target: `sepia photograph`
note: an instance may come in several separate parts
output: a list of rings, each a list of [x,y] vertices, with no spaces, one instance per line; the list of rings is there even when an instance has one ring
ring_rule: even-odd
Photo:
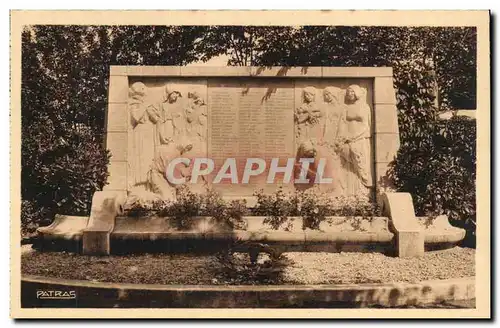
[[[11,11],[11,317],[20,318],[122,317],[238,317],[257,318],[326,317],[358,318],[363,317],[490,318],[490,102],[489,11],[288,11],[108,11]]]

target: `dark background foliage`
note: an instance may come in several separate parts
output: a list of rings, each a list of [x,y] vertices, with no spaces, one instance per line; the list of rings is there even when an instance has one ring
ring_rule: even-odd
[[[109,69],[109,65],[184,65],[198,61],[206,61],[220,55],[228,55],[228,65],[278,66],[393,66],[397,92],[401,145],[392,176],[399,190],[412,192],[418,214],[446,213],[459,224],[470,228],[475,219],[475,123],[457,119],[445,123],[435,120],[440,111],[452,108],[476,108],[476,28],[448,27],[389,27],[307,26],[301,27],[197,26],[31,26],[25,28],[22,37],[22,219],[24,228],[28,232],[52,220],[54,213],[80,214],[89,213],[92,192],[102,189],[107,176],[106,165],[109,155],[103,146],[104,127]]]
[[[108,152],[104,148],[104,128],[110,65],[182,65],[197,60],[194,44],[204,28],[195,27],[113,26],[34,26],[24,29],[22,36],[22,86],[21,91],[22,107],[22,221],[25,232],[33,232],[38,225],[50,222],[55,213],[79,215],[89,213],[92,194],[104,186],[107,175]]]
[[[476,121],[465,117],[455,117],[448,121],[439,121],[429,125],[426,134],[414,144],[410,143],[403,144],[391,169],[391,175],[398,190],[412,193],[415,209],[417,215],[435,215],[446,214],[450,219],[452,224],[466,229],[468,233],[466,241],[466,245],[475,246],[476,212]]]

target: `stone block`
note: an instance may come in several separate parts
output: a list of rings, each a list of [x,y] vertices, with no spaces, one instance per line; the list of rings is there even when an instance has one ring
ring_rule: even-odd
[[[83,234],[83,254],[90,255],[109,255],[111,250],[110,249],[110,234],[106,231],[101,231],[85,230]]]
[[[121,66],[113,65],[111,66],[110,67],[110,76],[126,76],[127,74],[127,66]]]
[[[127,132],[129,123],[129,118],[128,107],[126,103],[109,103],[107,111],[107,119],[106,132]]]
[[[108,167],[109,176],[107,180],[108,184],[104,186],[104,190],[127,190],[127,162],[111,161]]]
[[[425,236],[425,244],[428,246],[434,244],[444,244],[451,245],[460,242],[464,238],[466,234],[465,230],[451,225],[447,216],[445,215],[441,215],[436,217],[417,217],[417,221],[421,226],[424,232]]]
[[[180,76],[201,76],[205,77],[216,76],[250,76],[250,67],[236,66],[225,66],[221,67],[203,66],[184,66],[180,68]]]
[[[350,232],[368,232],[372,233],[377,232],[384,232],[388,231],[388,225],[387,218],[383,217],[364,218],[359,216],[357,217],[351,217],[329,216],[324,220],[320,222],[318,230],[326,233],[343,232],[349,231]]]
[[[265,242],[277,243],[290,244],[303,244],[305,241],[305,233],[303,232],[276,231],[275,231],[272,230],[267,232],[262,240]]]
[[[91,209],[91,213],[87,227],[83,232],[83,253],[90,255],[110,255],[110,234],[114,227],[116,216],[123,212],[123,205],[125,201],[125,193],[105,191],[99,191],[93,194]]]
[[[392,67],[322,67],[322,77],[331,77],[354,78],[362,78],[385,77],[392,77]]]
[[[179,76],[181,73],[181,66],[127,66],[127,74],[130,76]]]
[[[374,104],[374,116],[375,120],[374,125],[375,123],[374,129],[375,133],[394,133],[398,134],[399,132],[397,112],[397,108],[396,105],[380,104]]]
[[[129,87],[128,76],[110,76],[109,82],[108,101],[110,103],[122,103],[126,104],[128,99]]]
[[[71,216],[56,214],[53,222],[48,226],[38,228],[36,231],[51,238],[74,239],[80,239],[83,231],[86,227],[88,223],[89,217],[81,216]]]
[[[266,67],[251,67],[251,75],[256,77],[260,76],[265,77],[286,77],[284,76],[293,77],[322,77],[322,71],[321,67]]]
[[[127,142],[128,132],[109,132],[106,137],[106,147],[111,153],[111,161],[115,162],[116,161],[127,161],[127,150],[128,146]]]
[[[390,227],[394,232],[396,236],[395,241],[395,249],[398,257],[409,257],[422,256],[424,253],[424,233],[416,218],[411,195],[408,193],[386,193],[382,195],[383,207],[383,211],[390,219]]]
[[[391,133],[376,133],[374,137],[375,137],[375,147],[376,157],[375,155],[376,162],[390,162],[394,160],[397,154],[400,144],[399,138],[399,134]]]
[[[376,77],[374,81],[374,104],[396,104],[396,99],[395,90],[393,84],[393,77]]]
[[[424,253],[424,234],[420,231],[398,231],[396,234],[397,237],[396,240],[397,253],[399,257],[409,257],[422,256]]]

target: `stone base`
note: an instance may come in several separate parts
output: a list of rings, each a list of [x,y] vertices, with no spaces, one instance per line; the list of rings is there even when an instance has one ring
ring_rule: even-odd
[[[386,193],[382,195],[383,208],[383,212],[390,217],[390,228],[396,234],[395,243],[395,249],[398,257],[406,257],[423,256],[425,249],[424,247],[425,239],[424,233],[421,226],[416,219],[411,196],[409,193]]]
[[[407,257],[422,256],[425,250],[424,245],[424,236],[421,232],[417,231],[398,231],[395,240],[397,256],[400,257]]]
[[[34,247],[42,251],[65,251],[79,253],[82,251],[82,239],[83,231],[86,227],[88,223],[88,217],[80,216],[69,216],[56,214],[53,222],[49,226],[37,228],[38,237],[33,242]]]
[[[59,245],[60,250],[80,252],[83,244],[83,253],[99,255],[153,252],[180,253],[211,253],[216,252],[238,241],[243,242],[268,244],[280,252],[304,251],[309,252],[379,252],[391,255],[416,254],[412,248],[415,244],[424,245],[426,249],[448,248],[457,244],[465,234],[464,230],[450,226],[445,217],[432,220],[428,218],[416,218],[421,230],[415,234],[410,231],[401,230],[396,233],[390,231],[389,219],[385,217],[377,217],[370,220],[359,218],[330,217],[328,222],[323,222],[318,230],[302,229],[302,219],[292,218],[289,232],[283,229],[274,230],[264,223],[265,217],[245,217],[246,230],[232,230],[217,224],[210,217],[199,217],[188,220],[180,227],[174,219],[166,217],[116,217],[111,231],[106,229],[87,227],[88,217],[77,217],[58,216],[50,226],[39,229],[40,235],[39,243],[47,249],[55,244]],[[68,240],[77,243],[80,247],[68,246]],[[413,243],[403,243],[409,240]],[[420,248],[417,252],[423,252]]]
[[[83,253],[90,255],[110,255],[110,234],[114,227],[116,217],[121,211],[120,194],[112,191],[99,191],[94,194],[92,201],[91,214],[89,219],[87,228],[83,232]]]
[[[110,240],[110,235],[108,231],[98,231],[100,230],[95,231],[86,229],[83,233],[83,249],[82,247],[83,254],[96,255],[108,255],[111,253]]]

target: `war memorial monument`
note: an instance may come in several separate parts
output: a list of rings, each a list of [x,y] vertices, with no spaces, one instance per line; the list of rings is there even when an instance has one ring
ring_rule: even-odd
[[[352,249],[384,252],[401,257],[421,256],[426,249],[450,247],[464,239],[465,231],[451,226],[445,216],[435,218],[432,222],[415,216],[410,194],[393,192],[385,177],[399,146],[399,136],[395,93],[391,67],[215,67],[143,66],[111,66],[106,124],[106,147],[111,153],[108,183],[103,190],[95,193],[90,217],[57,216],[52,225],[39,229],[42,241],[73,240],[83,254],[113,254],[115,245],[125,246],[132,241],[180,240],[187,244],[194,242],[210,244],[216,240],[236,240],[265,243],[281,251],[294,250],[307,251],[324,250],[337,252]],[[179,188],[186,188],[195,193],[204,193],[209,189],[220,193],[223,198],[245,200],[248,207],[254,206],[256,190],[271,193],[280,188],[285,191],[302,190],[320,193],[332,198],[345,196],[361,198],[379,204],[382,210],[382,217],[360,218],[362,228],[355,229],[341,217],[334,217],[314,231],[300,225],[301,218],[289,229],[273,229],[265,224],[261,216],[247,216],[245,229],[229,229],[206,217],[196,217],[188,229],[181,229],[170,222],[168,217],[145,216],[132,218],[126,216],[127,207],[160,200],[175,201]]]

